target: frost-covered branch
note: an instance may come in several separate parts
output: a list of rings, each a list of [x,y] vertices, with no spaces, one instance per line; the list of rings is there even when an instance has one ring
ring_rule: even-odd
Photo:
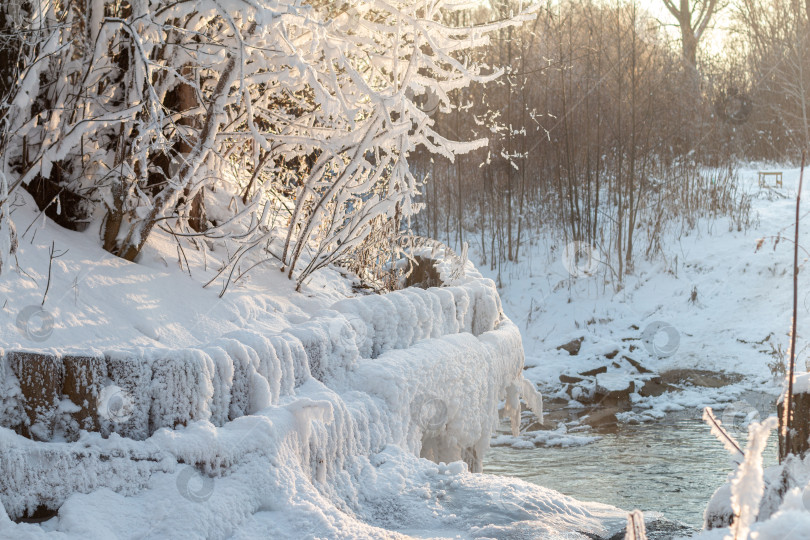
[[[711,432],[724,446],[734,457],[738,456],[744,458],[745,454],[734,437],[729,434],[727,430],[723,427],[721,422],[715,416],[711,407],[705,407],[703,414],[703,420],[709,425]]]
[[[336,6],[332,2],[288,0],[206,0],[166,4],[157,0],[138,0],[125,4],[104,0],[77,0],[67,5],[41,0],[29,5],[29,16],[15,19],[2,32],[23,34],[19,77],[0,106],[6,138],[0,145],[0,155],[11,192],[22,186],[54,186],[62,192],[80,194],[87,208],[75,209],[101,221],[101,236],[105,249],[130,261],[139,256],[157,222],[168,219],[177,221],[176,239],[217,227],[236,213],[248,212],[252,227],[267,202],[284,198],[291,209],[281,256],[290,276],[300,284],[311,273],[360,249],[374,249],[367,241],[378,226],[394,237],[400,233],[389,224],[406,223],[416,211],[420,182],[410,171],[407,157],[418,147],[449,157],[486,145],[486,140],[453,141],[436,133],[431,116],[416,104],[425,95],[435,96],[444,111],[453,106],[447,92],[499,76],[500,70],[472,63],[465,52],[488,43],[488,34],[528,19],[531,11],[483,26],[461,27],[449,23],[452,14],[471,6],[458,0],[348,1]],[[216,185],[241,199],[239,208],[216,208],[211,193]],[[242,240],[250,245],[271,240],[262,236],[277,228],[265,223]]]
[[[779,420],[775,417],[770,417],[760,423],[752,423],[749,427],[749,437],[744,460],[740,465],[732,482],[731,491],[731,501],[734,514],[734,521],[732,527],[734,540],[746,540],[749,535],[751,526],[756,520],[759,510],[759,505],[764,492],[764,481],[762,463],[762,453],[765,448],[770,432],[777,427]]]

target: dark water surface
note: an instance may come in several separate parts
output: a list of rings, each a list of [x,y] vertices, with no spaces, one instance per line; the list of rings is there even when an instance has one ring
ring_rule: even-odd
[[[621,425],[607,432],[593,432],[603,439],[581,446],[568,448],[542,447],[531,449],[517,449],[510,447],[492,447],[484,461],[484,472],[513,476],[556,490],[579,500],[604,502],[626,510],[656,511],[662,513],[665,518],[685,524],[694,530],[701,530],[704,509],[711,496],[733,470],[729,454],[701,420],[692,415],[671,415],[657,422],[638,425]],[[774,431],[764,455],[764,467],[777,463],[776,435]],[[733,433],[744,448],[744,430],[738,429]]]

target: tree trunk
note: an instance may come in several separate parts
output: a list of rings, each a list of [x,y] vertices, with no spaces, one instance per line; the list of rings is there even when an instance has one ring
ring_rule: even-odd
[[[219,129],[219,118],[218,113],[222,106],[222,101],[229,91],[235,66],[235,60],[232,56],[211,96],[211,102],[208,107],[205,122],[192,151],[178,173],[180,182],[187,184],[192,181],[194,175],[198,169],[198,163],[204,160],[210,151]],[[171,185],[166,185],[153,202],[153,206],[148,215],[138,222],[133,224],[128,233],[117,254],[126,260],[133,261],[141,251],[158,219],[159,219],[176,193]]]
[[[682,41],[682,52],[684,60],[693,68],[696,69],[697,63],[697,39],[692,29],[687,21],[681,21],[680,26]]]
[[[0,6],[0,31],[9,36],[0,41],[0,98],[6,95],[13,86],[18,56],[19,41],[14,37],[11,18],[8,14],[9,6]]]
[[[796,455],[803,458],[810,448],[810,404],[810,394],[804,393],[793,395],[792,420],[792,432],[789,439],[789,447],[786,447],[784,419],[785,421],[784,408],[784,401],[779,402],[777,406],[780,425],[779,430],[779,449],[780,461],[790,454]]]

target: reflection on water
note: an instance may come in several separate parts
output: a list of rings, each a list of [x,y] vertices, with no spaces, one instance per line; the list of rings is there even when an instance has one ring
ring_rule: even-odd
[[[624,425],[611,432],[600,434],[601,440],[584,446],[569,448],[550,448],[516,449],[509,447],[492,447],[484,460],[484,472],[518,477],[584,501],[596,501],[614,505],[625,510],[660,511],[665,517],[697,529],[701,529],[704,509],[713,492],[726,480],[733,467],[728,453],[700,419],[670,417],[654,424]],[[772,433],[764,458],[764,467],[777,463],[776,434]],[[739,440],[743,448],[746,440]]]

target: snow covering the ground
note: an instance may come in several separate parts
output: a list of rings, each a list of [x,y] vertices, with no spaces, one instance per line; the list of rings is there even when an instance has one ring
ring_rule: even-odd
[[[298,293],[273,264],[255,270],[219,299],[218,290],[200,288],[217,266],[211,255],[186,250],[193,276],[189,278],[171,239],[157,236],[136,266],[107,255],[98,248],[94,232],[74,233],[37,220],[30,201],[23,195],[13,214],[21,237],[18,259],[20,271],[0,277],[0,342],[6,351],[21,349],[61,353],[105,352],[109,365],[138,369],[120,376],[111,368],[109,382],[129,400],[120,416],[110,415],[111,435],[82,432],[76,441],[55,432],[52,442],[35,442],[0,427],[0,538],[402,538],[406,537],[491,538],[608,538],[624,527],[624,511],[606,505],[579,502],[555,492],[517,480],[469,472],[479,470],[500,413],[519,421],[521,397],[541,417],[541,403],[523,377],[523,349],[518,329],[502,313],[494,285],[468,264],[465,277],[447,288],[403,291],[383,296],[352,297],[351,278],[332,268],[321,272]],[[19,410],[19,388],[5,367],[1,417]],[[41,504],[60,509],[57,516],[37,524],[10,521]],[[54,262],[43,311],[27,308],[40,305],[47,286],[48,246],[70,250]]]
[[[629,379],[643,383],[654,375],[676,370],[697,370],[728,375],[728,383],[716,387],[681,384],[678,391],[656,396],[631,395],[634,410],[620,414],[621,421],[652,421],[673,410],[693,410],[698,418],[706,405],[721,409],[723,405],[745,400],[744,391],[766,392],[776,397],[781,391],[782,375],[773,373],[777,364],[784,366],[792,308],[793,228],[799,169],[776,167],[784,172],[784,189],[759,188],[756,171],[775,167],[751,164],[740,172],[740,187],[752,195],[756,226],[746,231],[730,230],[728,219],[704,220],[687,236],[663,239],[665,258],[650,262],[640,259],[618,293],[602,278],[604,271],[572,278],[564,264],[565,243],[553,242],[549,237],[531,238],[531,244],[522,246],[520,263],[504,265],[499,271],[480,264],[481,273],[499,282],[504,311],[521,330],[526,354],[526,377],[537,384],[546,396],[570,399],[559,379],[560,374],[574,376],[606,365],[608,372],[595,378],[617,389]],[[802,372],[810,333],[810,279],[807,272],[800,272],[799,325],[798,339],[799,367]],[[575,357],[558,347],[583,337],[580,352]],[[810,244],[810,223],[803,223],[801,244]],[[807,255],[801,252],[799,264],[803,269]],[[643,374],[629,360],[651,371]]]
[[[741,188],[752,195],[755,226],[747,231],[733,231],[726,219],[702,220],[690,235],[664,239],[665,260],[640,261],[619,292],[598,277],[605,274],[571,276],[564,263],[565,245],[544,237],[531,239],[533,244],[522,246],[522,262],[502,267],[499,272],[481,264],[480,271],[498,282],[505,313],[520,327],[526,353],[526,377],[540,387],[546,397],[568,399],[568,409],[587,409],[590,403],[566,392],[560,374],[579,378],[583,372],[607,367],[607,371],[585,379],[620,392],[633,380],[642,383],[665,372],[719,373],[724,376],[703,384],[687,377],[662,395],[643,397],[637,390],[629,395],[633,409],[617,412],[618,422],[652,422],[673,411],[686,412],[699,419],[703,407],[714,406],[723,422],[736,436],[744,435],[749,422],[775,414],[776,401],[783,388],[792,304],[793,229],[799,169],[752,164],[740,171]],[[750,538],[758,540],[810,539],[810,459],[793,471],[793,486],[782,501],[767,489],[758,523],[752,524]],[[493,442],[517,448],[599,442],[599,437],[590,435],[587,426],[562,421],[543,430],[533,430],[530,422],[524,422],[525,428],[518,437],[499,435]],[[806,270],[808,254],[802,248],[800,255],[796,393],[809,391],[810,379],[805,371],[810,331],[810,279]],[[784,170],[784,189],[762,188],[757,184],[757,170]],[[702,532],[695,537],[705,540],[733,538],[727,527]],[[730,483],[719,487],[711,505],[730,505]],[[810,244],[810,227],[804,207],[800,243],[803,248]],[[779,486],[781,467],[765,470],[766,485]],[[582,337],[580,352],[574,355],[559,347]],[[773,399],[764,403],[749,396],[767,394]]]
[[[616,414],[622,422],[650,421],[671,411],[742,407],[747,417],[769,415],[744,401],[747,390],[779,395],[782,379],[773,373],[786,346],[791,303],[792,225],[798,170],[785,171],[784,191],[758,190],[754,168],[741,173],[747,189],[754,193],[759,226],[746,232],[728,231],[722,219],[671,243],[668,260],[639,264],[618,294],[595,278],[572,279],[559,259],[565,248],[536,240],[521,265],[502,270],[503,313],[493,285],[468,264],[465,277],[452,287],[355,298],[350,277],[331,267],[316,274],[299,295],[275,265],[260,267],[219,295],[221,284],[201,289],[219,263],[214,254],[186,250],[192,277],[171,240],[158,235],[135,266],[99,250],[94,231],[71,233],[36,217],[25,195],[14,216],[21,239],[18,260],[21,272],[0,277],[0,343],[5,351],[104,352],[112,359],[133,358],[149,372],[149,390],[134,396],[133,410],[111,430],[126,431],[127,423],[151,426],[134,438],[83,433],[78,440],[31,441],[0,427],[0,538],[433,538],[608,538],[625,527],[625,512],[606,505],[581,502],[524,481],[469,472],[480,468],[482,456],[491,443],[527,448],[587,444],[600,438],[565,424],[490,438],[501,415],[518,421],[520,395],[540,413],[524,375],[548,395],[569,400],[569,408],[586,407],[564,392],[559,377],[606,366],[605,356],[616,352],[614,364],[592,378],[608,391],[620,391],[670,370],[697,370],[726,373],[729,379],[715,388],[685,382],[658,397],[630,393],[633,409]],[[795,487],[752,528],[752,539],[810,538],[810,466],[798,467]],[[19,390],[10,376],[0,381],[0,417],[19,414]],[[57,516],[39,524],[11,522],[38,501],[60,508]],[[808,298],[800,298],[799,338],[800,368],[806,346]],[[70,249],[53,263],[48,287],[48,248]],[[701,532],[705,540],[726,538],[728,528]],[[558,347],[583,337],[576,356]],[[810,290],[802,273],[799,291]],[[654,328],[654,344],[644,337]]]
[[[144,489],[132,482],[120,494],[105,488],[67,498],[57,518],[40,526],[0,524],[0,535],[9,538],[135,538],[223,538],[396,538],[408,535],[419,537],[512,537],[519,532],[546,538],[576,538],[575,532],[609,533],[620,525],[621,515],[616,509],[594,504],[582,504],[549,490],[516,481],[485,475],[470,475],[462,463],[436,464],[420,459],[396,444],[372,444],[370,451],[362,448],[376,437],[362,434],[374,399],[357,393],[356,398],[345,401],[314,381],[301,388],[302,397],[285,406],[273,407],[218,428],[201,422],[178,432],[162,431],[140,444],[158,455],[150,477],[142,480]],[[91,442],[92,447],[126,452],[126,444],[119,440]],[[335,415],[327,424],[313,422],[329,405]],[[124,476],[128,470],[116,467],[115,473]],[[341,429],[354,432],[341,438]]]

